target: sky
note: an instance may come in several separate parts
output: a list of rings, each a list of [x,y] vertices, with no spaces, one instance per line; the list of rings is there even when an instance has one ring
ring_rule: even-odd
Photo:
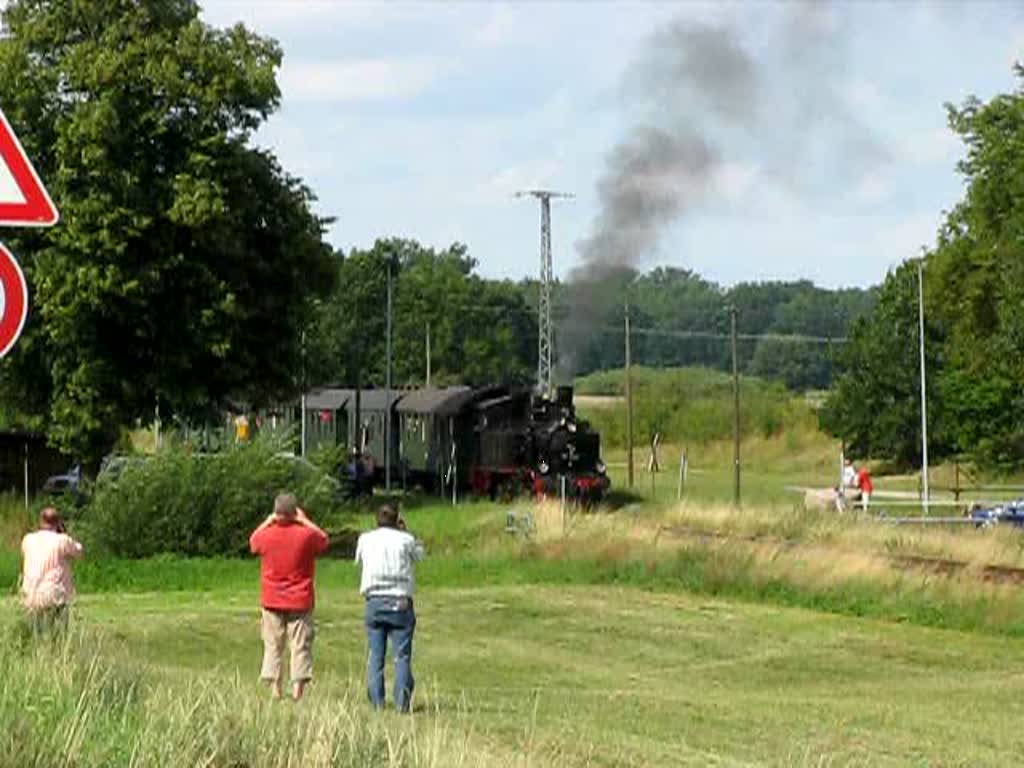
[[[700,133],[713,149],[715,163],[705,183],[688,194],[629,261],[643,270],[660,265],[689,269],[726,286],[743,281],[809,279],[825,287],[877,285],[890,269],[932,243],[943,214],[963,195],[963,180],[955,171],[962,144],[947,128],[944,104],[1015,90],[1014,61],[1024,58],[1024,6],[1018,3],[852,2],[841,3],[495,2],[362,3],[318,0],[200,0],[205,22],[221,27],[239,22],[281,43],[281,107],[258,132],[256,142],[273,150],[288,171],[304,180],[317,196],[316,213],[336,218],[327,237],[340,250],[369,247],[379,237],[404,236],[438,248],[464,242],[486,277],[519,279],[539,272],[539,215],[536,200],[515,198],[516,190],[540,187],[574,193],[574,199],[552,203],[554,271],[561,278],[590,269],[580,250],[605,212],[601,189],[616,148],[645,126],[667,124]],[[727,110],[716,110],[715,71],[708,74],[698,93],[679,88],[671,75],[656,83],[649,57],[671,28],[726,29],[754,65],[756,120],[730,122]],[[792,20],[807,8],[813,9],[814,41],[787,36]]]

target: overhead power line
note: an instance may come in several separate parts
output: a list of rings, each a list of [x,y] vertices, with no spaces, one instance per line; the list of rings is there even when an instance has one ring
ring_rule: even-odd
[[[848,337],[827,337],[797,334],[760,333],[762,334],[736,334],[737,340],[770,341],[775,341],[787,343],[805,343],[820,344],[843,343],[848,341]],[[731,340],[731,334],[708,331],[638,328],[633,327],[630,332],[635,335],[658,336],[687,339],[722,340]],[[622,334],[622,329],[616,326],[601,326],[600,332],[608,334]]]

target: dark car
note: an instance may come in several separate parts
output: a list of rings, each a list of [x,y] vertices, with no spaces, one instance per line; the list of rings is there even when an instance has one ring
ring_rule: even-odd
[[[51,476],[46,479],[42,488],[43,493],[51,495],[68,495],[77,502],[84,500],[87,494],[82,469],[79,464],[75,464],[65,473]]]
[[[115,483],[124,472],[131,467],[141,467],[148,461],[148,457],[139,455],[124,455],[110,454],[103,458],[96,480],[97,486]]]
[[[1024,528],[1024,498],[1006,502],[1007,503],[988,507],[976,507],[970,511],[970,518],[979,528],[988,527],[998,524],[1007,524]]]

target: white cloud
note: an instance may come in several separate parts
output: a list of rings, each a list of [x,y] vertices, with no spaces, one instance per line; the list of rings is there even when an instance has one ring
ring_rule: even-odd
[[[1024,26],[1016,26],[1011,31],[1011,44],[1008,51],[1008,61],[1011,65],[1018,62],[1024,63]]]
[[[870,171],[862,175],[851,191],[850,196],[853,203],[862,206],[870,207],[878,205],[890,199],[892,195],[892,184],[887,175],[879,171]]]
[[[962,152],[962,145],[958,136],[950,128],[939,128],[906,137],[900,144],[900,154],[914,163],[921,165],[941,165],[950,168]]]
[[[844,90],[847,103],[858,112],[873,112],[884,106],[885,99],[881,90],[875,82],[864,78],[854,78],[845,84]]]
[[[524,164],[504,167],[491,175],[481,186],[479,191],[483,197],[492,200],[507,200],[522,190],[557,186],[556,181],[564,172],[564,164],[559,157]]]
[[[472,45],[483,48],[494,48],[506,45],[519,37],[519,18],[509,5],[503,3],[492,7],[486,22],[480,26],[474,26],[470,33],[470,41]]]
[[[218,25],[227,25],[242,22],[265,33],[275,34],[307,30],[315,31],[350,26],[372,24],[376,25],[424,15],[430,12],[430,4],[391,2],[358,2],[354,0],[204,0],[200,0],[204,21]]]
[[[891,269],[907,259],[919,256],[922,248],[928,247],[934,243],[942,218],[942,213],[918,212],[909,215],[887,220],[878,220],[880,225],[869,240],[869,251],[877,261],[884,264],[887,269]]]
[[[746,165],[738,163],[723,163],[717,170],[712,183],[714,191],[727,202],[734,204],[742,201],[759,181],[760,169],[755,165]]]
[[[353,102],[406,100],[419,94],[451,68],[449,61],[435,57],[410,57],[402,58],[323,59],[312,60],[306,59],[286,60],[282,67],[280,79],[282,95],[286,101]]]

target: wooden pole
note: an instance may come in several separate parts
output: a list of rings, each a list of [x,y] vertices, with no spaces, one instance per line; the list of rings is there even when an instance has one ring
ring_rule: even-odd
[[[687,457],[685,448],[680,457],[677,490],[677,500],[681,500],[684,492],[686,480],[686,471]]]
[[[387,264],[386,287],[386,352],[384,442],[385,480],[385,489],[389,494],[391,490],[391,465],[392,461],[391,448],[392,435],[391,424],[392,401],[391,394],[392,354],[392,257],[389,253]]]
[[[425,384],[426,388],[431,388],[431,327],[429,322],[427,322],[426,327],[426,371]]]
[[[740,402],[737,345],[737,309],[735,305],[730,307],[731,323],[731,342],[734,406],[734,423],[733,427],[734,437],[734,505],[738,508],[741,502],[740,467]]]
[[[918,271],[919,326],[920,380],[922,465],[923,501],[926,515],[930,499],[929,488],[929,472],[928,449],[927,420],[926,372],[925,359],[924,324],[923,290],[923,256],[917,263]]]
[[[630,312],[628,301],[625,306],[625,384],[626,406],[626,432],[627,454],[627,482],[629,489],[634,486],[633,441],[633,407],[631,373],[631,353]]]
[[[29,502],[29,444],[27,439],[24,445],[24,505],[26,510],[28,510],[30,505]]]

